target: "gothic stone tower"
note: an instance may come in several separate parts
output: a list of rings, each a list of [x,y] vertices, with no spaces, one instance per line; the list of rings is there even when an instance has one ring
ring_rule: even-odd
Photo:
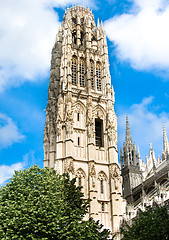
[[[121,205],[123,201],[121,195],[121,183],[120,170],[118,165],[117,144],[117,122],[116,115],[114,111],[114,92],[111,86],[111,81],[109,69],[108,52],[106,37],[102,23],[95,26],[94,16],[89,9],[79,6],[75,6],[67,10],[64,16],[62,25],[59,30],[52,52],[50,80],[48,92],[48,102],[46,112],[46,120],[44,132],[44,167],[48,166],[51,168],[56,169],[59,174],[66,172],[70,174],[70,177],[77,177],[77,185],[83,186],[84,197],[92,199],[89,211],[89,216],[91,216],[96,220],[100,220],[105,227],[110,229],[114,232],[118,231],[119,226],[122,215]]]
[[[139,164],[141,160],[139,151],[139,147],[136,152],[136,147],[132,140],[129,123],[128,118],[128,116],[126,116],[126,136],[125,141],[123,147],[123,153],[122,150],[120,151],[121,169],[122,176],[123,180],[123,195],[129,204],[134,202],[136,200],[134,199],[133,198],[133,189],[137,186],[142,183],[142,172]]]

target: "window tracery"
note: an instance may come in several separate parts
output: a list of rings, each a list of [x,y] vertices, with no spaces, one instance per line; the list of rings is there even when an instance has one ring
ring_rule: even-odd
[[[77,185],[81,187],[82,186],[84,186],[85,177],[85,173],[81,168],[76,171]]]
[[[94,89],[94,65],[93,61],[90,61],[90,74],[91,84],[91,88]]]
[[[84,59],[81,58],[80,60],[79,67],[79,78],[80,86],[83,87],[85,86],[85,70],[84,63]]]
[[[75,56],[73,56],[72,61],[72,83],[73,85],[77,85],[77,60]]]
[[[96,78],[97,90],[101,90],[101,67],[100,63],[97,63],[96,66]]]

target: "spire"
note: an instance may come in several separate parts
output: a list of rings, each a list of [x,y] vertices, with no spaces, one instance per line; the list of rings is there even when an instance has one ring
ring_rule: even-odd
[[[163,125],[163,152],[169,151],[168,150],[169,145],[167,136],[166,132],[165,125]]]
[[[128,142],[132,142],[132,139],[130,129],[128,118],[128,115],[126,115],[126,137],[125,141]]]

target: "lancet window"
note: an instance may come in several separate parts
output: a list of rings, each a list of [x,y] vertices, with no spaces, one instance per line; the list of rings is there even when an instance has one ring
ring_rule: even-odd
[[[95,140],[96,146],[101,147],[103,147],[103,121],[99,119],[95,119]]]
[[[84,61],[81,57],[79,67],[79,77],[80,85],[81,87],[85,86],[85,72]]]
[[[100,182],[100,186],[101,194],[105,193],[104,192],[103,179],[101,179]]]
[[[97,90],[101,90],[101,67],[100,63],[97,63],[96,66],[96,78]]]
[[[94,64],[92,60],[90,63],[90,74],[91,84],[91,88],[94,89]]]
[[[74,56],[72,59],[72,83],[73,85],[77,85],[77,58]]]

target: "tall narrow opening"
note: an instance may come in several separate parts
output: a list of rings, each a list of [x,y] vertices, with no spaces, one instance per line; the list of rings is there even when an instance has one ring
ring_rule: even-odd
[[[101,194],[105,193],[104,192],[103,185],[103,179],[101,179],[100,182]]]
[[[77,67],[76,69],[77,65],[77,60],[75,56],[73,56],[72,61],[72,84],[75,85],[77,84]]]
[[[95,119],[95,140],[96,146],[101,147],[103,147],[103,120],[99,119]]]
[[[84,63],[84,59],[81,58],[80,60],[79,69],[79,76],[80,86],[83,87],[85,86],[85,70]]]
[[[96,66],[96,78],[97,90],[101,90],[102,86],[101,85],[101,67],[100,63],[97,63]]]

